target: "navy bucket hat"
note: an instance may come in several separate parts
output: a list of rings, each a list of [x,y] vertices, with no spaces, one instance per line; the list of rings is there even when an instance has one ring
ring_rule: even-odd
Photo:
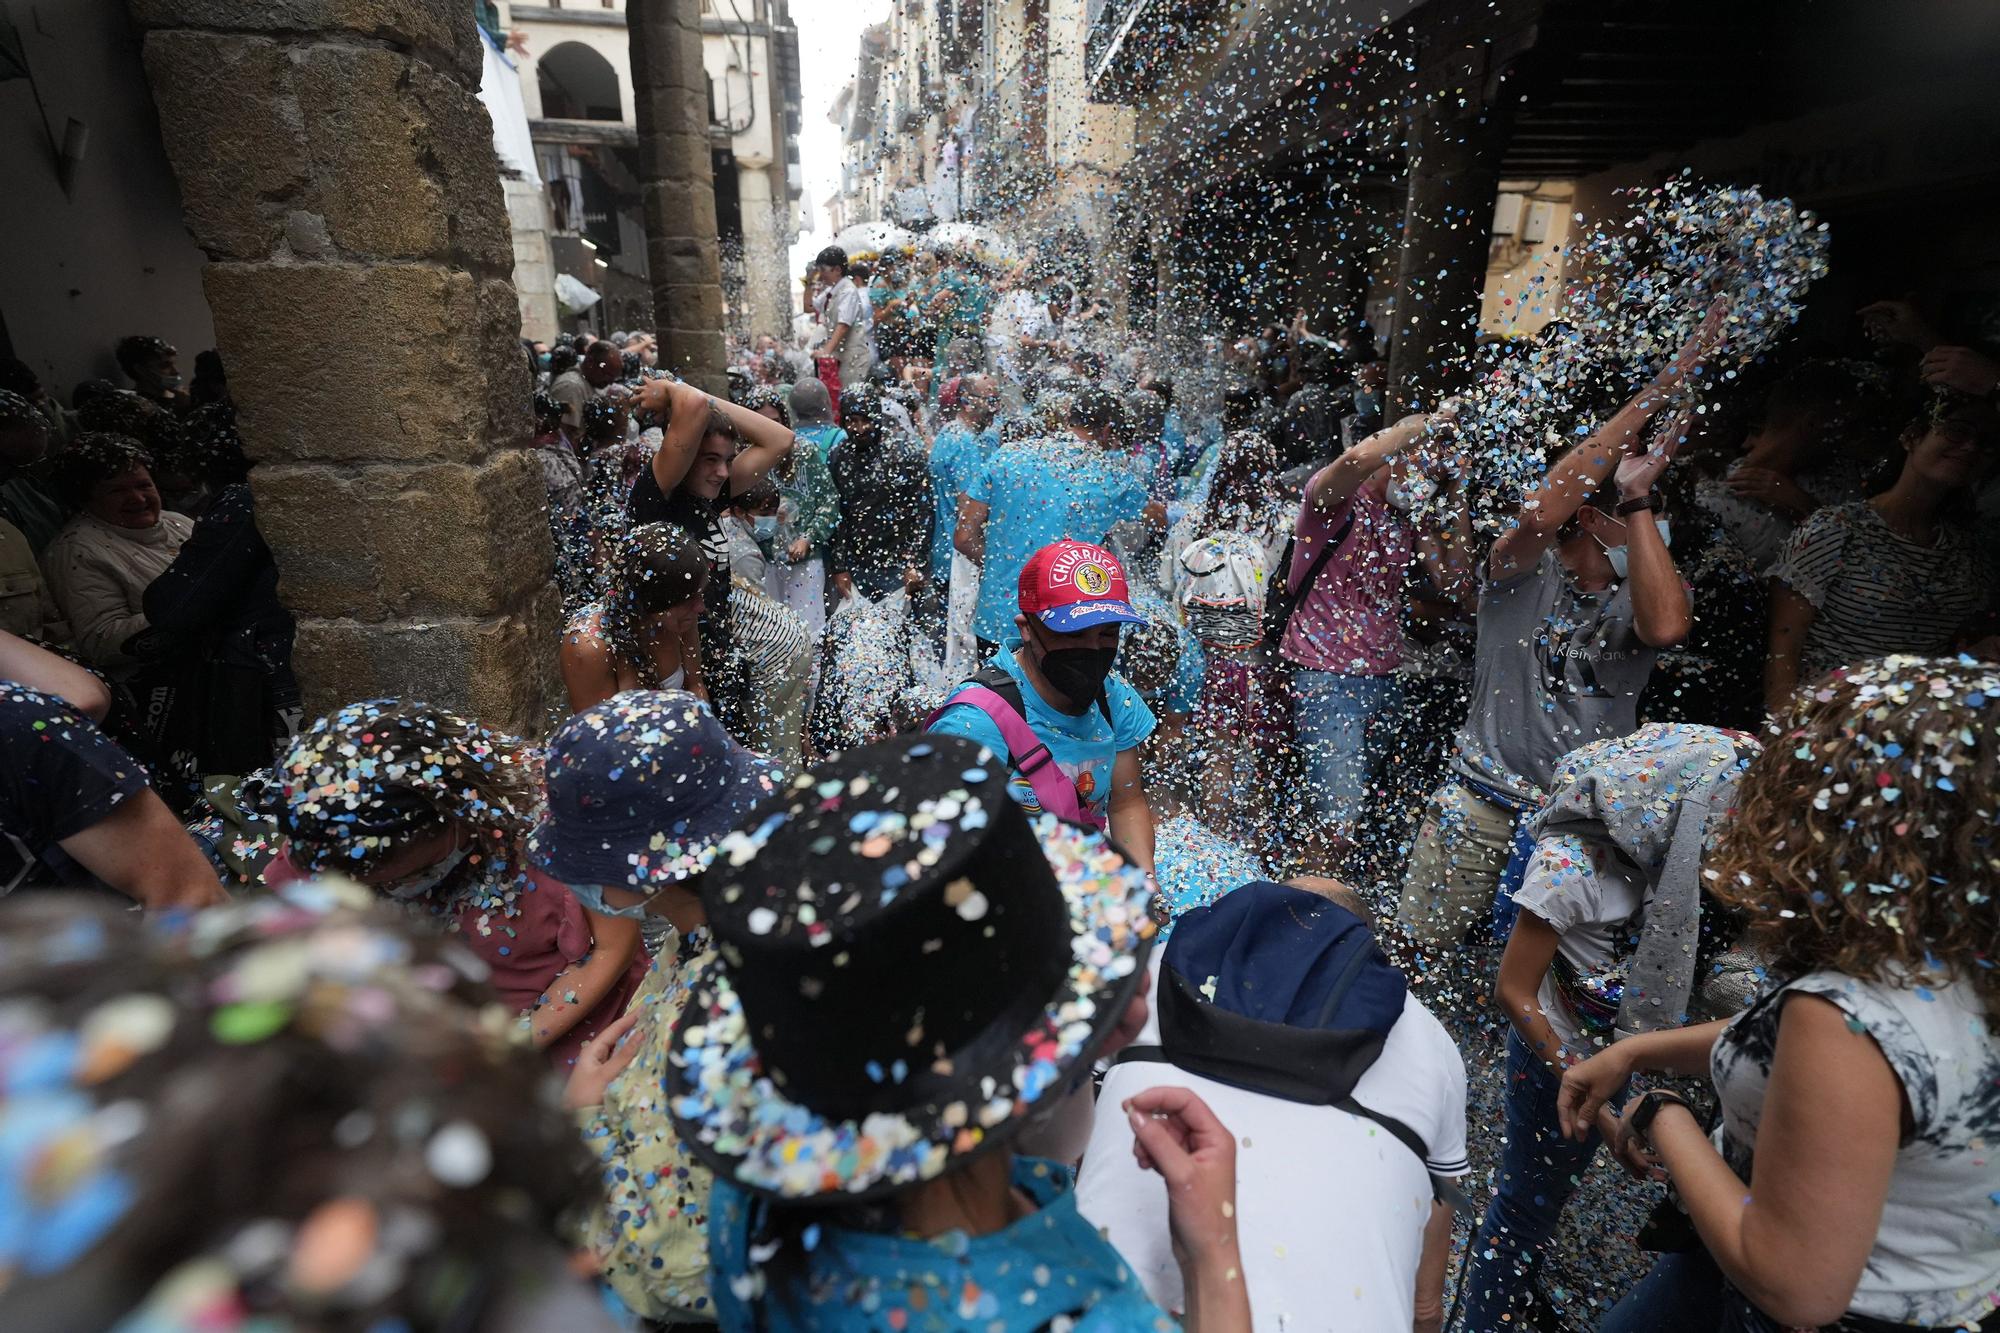
[[[562,724],[550,742],[545,763],[546,815],[528,839],[528,856],[544,873],[567,884],[606,885],[648,891],[689,879],[708,868],[718,842],[746,812],[777,789],[777,767],[734,742],[703,700],[686,691],[628,691],[580,712]]]

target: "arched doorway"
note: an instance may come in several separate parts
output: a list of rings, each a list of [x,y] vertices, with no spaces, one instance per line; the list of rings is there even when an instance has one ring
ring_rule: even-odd
[[[547,118],[621,122],[625,120],[616,71],[607,59],[589,47],[577,42],[563,42],[551,48],[537,63],[537,75],[542,101],[542,115]]]

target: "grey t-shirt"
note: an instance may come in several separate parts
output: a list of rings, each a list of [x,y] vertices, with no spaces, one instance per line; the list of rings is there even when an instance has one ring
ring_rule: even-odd
[[[1455,771],[1522,802],[1539,800],[1561,756],[1591,741],[1626,735],[1636,729],[1636,702],[1653,669],[1657,652],[1637,637],[1629,585],[1622,582],[1595,593],[1576,589],[1553,551],[1545,551],[1535,569],[1506,580],[1484,580],[1478,611],[1474,679],[1468,715],[1457,737]]]

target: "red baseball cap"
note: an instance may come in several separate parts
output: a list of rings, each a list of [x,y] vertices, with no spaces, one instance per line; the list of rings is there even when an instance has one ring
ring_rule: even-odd
[[[1145,624],[1147,620],[1130,605],[1128,581],[1118,561],[1109,551],[1095,544],[1063,539],[1034,552],[1022,569],[1018,584],[1019,609],[1058,633],[1069,633],[1105,623]]]

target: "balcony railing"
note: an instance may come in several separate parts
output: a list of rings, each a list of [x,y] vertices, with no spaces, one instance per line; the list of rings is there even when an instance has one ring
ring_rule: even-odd
[[[1167,71],[1186,48],[1189,32],[1217,8],[1220,0],[1087,0],[1086,73],[1091,99],[1100,102],[1130,102],[1156,89]]]

